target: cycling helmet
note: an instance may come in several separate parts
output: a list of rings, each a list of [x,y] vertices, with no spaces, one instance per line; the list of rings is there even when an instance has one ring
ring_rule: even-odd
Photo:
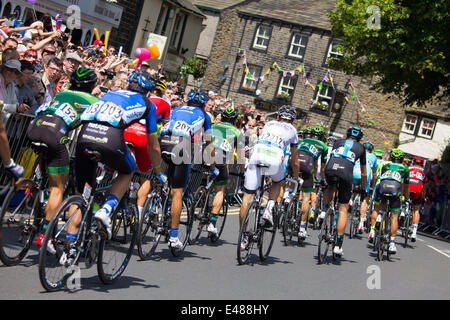
[[[222,121],[230,123],[234,123],[238,117],[238,114],[234,108],[230,107],[223,111],[221,116]]]
[[[155,84],[155,93],[161,95],[162,95],[167,88],[167,85],[165,81],[163,80],[157,80]]]
[[[71,74],[70,81],[72,90],[86,92],[91,93],[97,83],[98,78],[94,70],[83,67],[77,69]]]
[[[404,159],[404,152],[399,149],[395,148],[390,151],[390,161],[394,162],[395,163],[402,163]]]
[[[142,94],[145,95],[150,91],[152,91],[155,86],[151,76],[150,74],[144,71],[137,72],[135,71],[129,76],[128,80],[129,84],[128,88],[130,91],[134,91]]]
[[[313,134],[313,132],[312,128],[308,126],[309,127],[306,127],[303,131],[303,137],[306,138],[311,138]]]
[[[377,156],[377,157],[382,158],[384,154],[384,151],[380,149],[377,149],[372,152]]]
[[[413,163],[416,165],[423,166],[424,164],[424,159],[420,157],[415,156],[413,159]]]
[[[205,105],[208,100],[208,96],[206,92],[202,90],[198,89],[192,89],[189,93],[187,97],[188,103],[189,106],[202,107]]]
[[[374,145],[369,141],[368,141],[363,144],[363,145],[365,149],[369,152],[372,152],[374,149]]]
[[[297,115],[296,109],[292,106],[288,105],[283,105],[278,111],[278,116],[282,119],[289,121],[292,121],[296,119]]]
[[[322,140],[324,138],[325,134],[325,128],[319,125],[315,125],[317,126],[312,127],[312,132],[313,136],[317,138],[318,140]]]
[[[363,135],[363,133],[360,127],[356,126],[353,126],[347,130],[347,138],[353,137],[356,141],[360,141],[362,139]]]

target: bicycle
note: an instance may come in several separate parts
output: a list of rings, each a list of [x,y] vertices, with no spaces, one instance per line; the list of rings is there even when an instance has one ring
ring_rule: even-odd
[[[189,238],[189,244],[191,245],[195,244],[198,240],[205,227],[208,226],[211,220],[213,203],[215,195],[213,185],[216,176],[210,172],[205,172],[203,173],[206,177],[206,186],[199,186],[194,195],[190,209],[189,214],[192,218],[192,228],[193,234]],[[224,194],[224,198],[221,211],[218,213],[217,218],[216,227],[218,231],[217,235],[208,234],[208,238],[214,243],[219,239],[223,231],[228,211],[228,204]]]
[[[48,226],[39,255],[39,276],[42,286],[48,291],[58,291],[65,287],[69,276],[68,272],[73,271],[73,267],[78,265],[81,257],[85,257],[85,264],[88,269],[96,262],[99,279],[105,284],[111,284],[119,278],[129,263],[136,239],[138,214],[135,199],[130,198],[128,189],[119,204],[111,214],[112,231],[111,239],[107,239],[105,233],[94,219],[94,202],[99,198],[104,198],[105,189],[100,187],[102,182],[109,173],[112,178],[112,172],[106,169],[105,165],[101,163],[101,156],[97,151],[87,150],[83,151],[89,156],[91,160],[97,163],[96,173],[90,184],[86,183],[82,195],[73,195],[63,201]],[[67,229],[71,220],[81,213],[81,221],[75,241],[71,241],[66,237]],[[72,216],[68,212],[73,212]]]
[[[404,238],[404,248],[408,247],[407,246],[408,241],[411,239],[412,231],[410,230],[412,222],[412,213],[411,206],[409,202],[406,202],[404,212],[405,214],[404,218],[403,225],[401,228],[402,234]]]
[[[330,245],[333,250],[334,244],[335,246],[337,239],[337,216],[335,219],[335,213],[338,212],[337,201],[337,194],[335,194],[327,211],[324,218],[321,223],[320,231],[318,235],[319,242],[318,245],[318,264],[321,264],[325,262]],[[336,256],[332,249],[332,261],[336,260],[337,256]],[[336,188],[339,190],[339,184]]]
[[[292,183],[294,186],[292,193],[294,195],[292,199],[288,202],[287,207],[286,206],[286,203],[282,203],[283,207],[286,207],[284,216],[282,224],[282,232],[285,246],[289,246],[292,240],[294,234],[298,237],[298,241],[299,245],[302,241],[298,236],[298,234],[300,227],[301,211],[300,213],[301,205],[299,205],[298,192],[297,194],[299,183],[294,179],[287,178],[286,181]]]
[[[354,238],[356,234],[358,234],[359,229],[359,225],[361,217],[360,215],[361,201],[359,186],[355,186],[352,195],[350,202],[349,210],[349,218],[350,222],[349,227],[349,239]]]
[[[269,254],[273,245],[277,227],[278,219],[278,213],[277,204],[275,203],[272,214],[273,214],[273,226],[266,228],[261,222],[265,207],[267,203],[269,189],[264,186],[265,178],[264,169],[267,169],[269,166],[261,164],[256,165],[263,170],[261,177],[261,183],[255,194],[255,199],[250,204],[246,211],[244,218],[240,227],[237,246],[237,258],[239,265],[245,264],[249,259],[254,246],[256,244],[258,248],[260,261],[265,261]],[[241,250],[241,243],[246,243],[245,249]]]
[[[317,195],[317,200],[314,208],[313,209],[314,213],[314,217],[313,230],[321,229],[320,228],[321,226],[318,217],[323,210],[323,189],[324,189],[319,183],[319,187]]]
[[[151,260],[155,254],[157,247],[161,240],[161,236],[165,238],[164,242],[168,243],[170,237],[171,221],[171,211],[170,213],[171,200],[170,196],[171,192],[168,182],[163,185],[158,183],[154,186],[152,191],[148,194],[143,209],[143,214],[139,221],[137,242],[138,254],[142,260]],[[187,213],[187,209],[190,203],[190,200],[184,193],[183,198],[183,204],[184,212],[182,212],[180,219],[180,226],[184,226],[185,232],[182,233],[183,228],[179,228],[179,238],[183,243],[182,249],[170,248],[171,253],[174,257],[178,257],[183,253],[186,246],[187,246],[192,226],[192,220]]]
[[[390,198],[394,195],[385,194],[381,196],[387,198],[386,211],[381,219],[381,222],[377,222],[375,230],[375,236],[376,240],[374,244],[374,248],[376,249],[378,261],[383,261],[384,252],[386,251],[387,255],[387,259],[390,260],[391,258],[391,254],[389,251],[389,246],[391,238],[390,232],[391,228]]]
[[[46,203],[45,196],[47,192],[48,175],[46,170],[48,146],[44,143],[32,142],[31,146],[33,150],[38,156],[34,166],[32,179],[20,179],[15,184],[16,180],[11,178],[9,187],[5,188],[6,196],[3,201],[0,214],[0,259],[6,266],[13,266],[19,264],[26,256],[33,242],[36,235],[41,232],[43,223],[45,218],[45,205]],[[40,163],[39,170],[36,166]],[[15,205],[16,200],[20,202]]]

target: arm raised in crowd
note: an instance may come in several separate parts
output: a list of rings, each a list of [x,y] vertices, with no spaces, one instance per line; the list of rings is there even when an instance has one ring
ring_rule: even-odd
[[[32,49],[37,51],[41,49],[46,45],[52,41],[57,37],[61,37],[62,33],[61,31],[55,31],[54,33],[53,31],[49,37],[42,40],[33,46]]]

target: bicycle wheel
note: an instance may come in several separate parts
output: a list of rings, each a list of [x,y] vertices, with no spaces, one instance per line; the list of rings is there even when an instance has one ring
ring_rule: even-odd
[[[377,253],[377,257],[378,261],[383,261],[383,257],[385,248],[385,230],[384,225],[385,227],[385,218],[387,214],[386,212],[385,215],[379,225],[378,229],[376,233],[376,242],[375,244]]]
[[[277,205],[275,203],[275,205],[273,209],[273,219],[274,223],[272,227],[266,228],[267,227],[262,228],[261,236],[260,239],[259,252],[259,256],[261,261],[265,261],[269,255],[273,245],[275,236],[276,235],[277,225],[274,221],[278,221]]]
[[[386,216],[385,231],[384,229],[385,235],[385,240],[386,248],[387,260],[390,261],[392,256],[392,255],[390,252],[389,248],[391,236],[391,218],[388,211]]]
[[[283,238],[285,246],[289,246],[292,240],[292,238],[295,232],[295,225],[297,216],[296,207],[293,202],[291,202],[286,210],[285,214],[284,215],[285,217],[282,232],[283,230]]]
[[[190,214],[192,218],[192,231],[190,235],[188,240],[190,245],[195,244],[198,240],[204,228],[209,222],[209,216],[208,212],[212,208],[207,208],[208,204],[206,203],[208,196],[208,190],[204,186],[200,186],[196,191],[193,198],[190,209]]]
[[[237,258],[239,265],[245,264],[249,259],[254,246],[258,242],[259,234],[259,223],[258,219],[259,215],[259,205],[257,201],[252,201],[246,211],[239,233],[237,245]],[[241,244],[245,244],[245,248],[241,248]]]
[[[220,237],[224,229],[225,223],[227,217],[228,209],[228,203],[226,199],[224,198],[223,204],[217,218],[216,226],[218,233],[216,236],[210,236],[210,238],[211,242],[215,243]]]
[[[111,217],[112,229],[111,239],[107,240],[102,237],[99,244],[99,250],[97,264],[97,269],[100,280],[106,284],[110,284],[117,280],[124,271],[130,260],[136,240],[138,223],[138,211],[135,203],[128,201],[124,202],[122,201],[118,208]]]
[[[404,230],[404,235],[403,233],[404,239],[404,248],[408,247],[407,246],[407,244],[410,238],[410,234],[411,218],[410,212],[407,212],[406,217],[405,215]]]
[[[156,194],[146,200],[143,211],[143,216],[139,222],[137,241],[138,255],[143,260],[149,260],[153,256],[158,245],[162,234],[163,210],[162,200],[160,195]]]
[[[69,260],[63,260],[61,259],[64,254],[69,252],[71,241],[67,239],[66,235],[69,222],[64,222],[65,216],[69,216],[69,209],[73,206],[75,214],[84,213],[84,201],[82,197],[78,196],[71,196],[62,203],[49,223],[39,254],[39,278],[44,289],[51,292],[60,290],[66,287],[66,283],[72,271],[70,267],[76,265],[80,257],[79,252]],[[79,235],[84,233],[85,223],[83,223],[79,231]]]
[[[182,248],[178,249],[170,247],[171,252],[174,257],[178,257],[182,255],[185,249],[189,242],[189,239],[192,228],[193,218],[190,213],[189,209],[192,204],[192,200],[184,197],[183,202],[182,210],[180,218],[178,234],[179,239],[183,244]]]
[[[352,205],[353,206],[349,207],[348,219],[350,220],[349,229],[349,237],[350,239],[354,237],[356,233],[355,232],[355,227],[354,227],[356,211],[356,207],[354,201],[354,199],[352,199]]]
[[[330,236],[331,230],[330,230],[333,222],[334,216],[332,213],[333,211],[332,207],[330,207],[325,216],[325,217],[322,222],[321,225],[320,231],[318,235],[319,240],[318,247],[318,264],[320,264],[324,263],[327,255],[330,243]]]
[[[39,190],[34,189],[17,190],[11,185],[1,207],[0,220],[0,259],[6,266],[14,266],[21,262],[26,255],[32,244],[34,238],[36,234],[40,229],[42,218],[44,214],[41,210],[39,200]]]

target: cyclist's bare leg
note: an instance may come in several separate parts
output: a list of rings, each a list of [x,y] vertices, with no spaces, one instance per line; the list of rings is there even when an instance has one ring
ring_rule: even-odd
[[[370,197],[366,196],[362,199],[360,209],[360,214],[361,220],[364,220],[366,216],[366,214],[368,207],[369,202],[369,198]]]
[[[177,188],[171,190],[172,199],[171,210],[171,218],[172,216],[171,228],[178,228],[181,215],[182,207],[182,200],[183,188]]]
[[[395,238],[397,233],[398,227],[398,220],[400,212],[396,213],[391,213],[391,238]]]
[[[303,192],[302,198],[301,213],[301,222],[306,222],[310,206],[309,202],[311,193],[309,192]]]
[[[249,205],[253,200],[255,196],[255,194],[244,193],[240,210],[239,221],[240,221],[239,226],[240,227],[244,218],[246,212]]]
[[[223,204],[224,199],[224,195],[226,186],[225,185],[223,186],[214,186],[215,194],[214,200],[213,203],[212,214],[216,214],[217,215],[220,211],[221,208]]]
[[[347,220],[348,204],[341,204],[339,203],[338,207],[339,215],[339,219],[337,225],[337,234],[343,236],[344,234],[347,222]]]
[[[58,208],[61,203],[63,199],[64,186],[65,186],[69,173],[63,174],[48,174],[49,188],[50,193],[46,207],[45,211],[46,213],[46,221],[50,221],[53,215]]]
[[[144,206],[148,193],[150,192],[151,186],[150,180],[146,179],[145,180],[141,180],[141,185],[138,191],[137,196],[137,204],[138,208]]]

